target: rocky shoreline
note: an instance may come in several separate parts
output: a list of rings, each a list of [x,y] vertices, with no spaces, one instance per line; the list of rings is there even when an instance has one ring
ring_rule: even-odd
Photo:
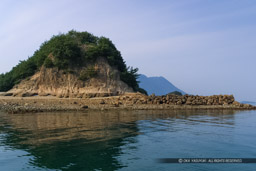
[[[75,111],[98,110],[163,110],[186,110],[209,109],[217,109],[252,110],[256,110],[256,106],[254,106],[247,104],[242,104],[236,101],[232,95],[199,96],[187,95],[182,96],[174,95],[156,96],[154,95],[148,96],[138,93],[128,93],[118,96],[105,97],[85,98],[60,98],[52,96],[47,96],[43,97],[39,96],[31,97],[18,97],[0,96],[0,109],[12,114],[19,113],[27,113],[63,111]]]

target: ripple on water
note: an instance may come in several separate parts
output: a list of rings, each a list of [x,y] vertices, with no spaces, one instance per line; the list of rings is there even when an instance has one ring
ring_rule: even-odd
[[[50,113],[14,115],[9,115],[4,113],[0,113],[0,170],[20,170],[21,167],[25,170],[186,170],[244,170],[252,170],[254,165],[206,165],[190,164],[192,165],[167,164],[163,165],[155,162],[157,158],[172,157],[251,157],[256,156],[256,138],[255,127],[256,115],[255,111],[198,111],[108,111],[98,112],[94,111],[85,113],[74,112],[70,113]]]

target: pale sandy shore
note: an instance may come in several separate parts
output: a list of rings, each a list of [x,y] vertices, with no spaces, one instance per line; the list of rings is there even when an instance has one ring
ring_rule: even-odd
[[[123,100],[118,96],[107,97],[95,98],[59,98],[51,96],[43,97],[38,96],[32,97],[18,97],[0,96],[0,109],[8,112],[9,113],[21,113],[36,112],[59,111],[74,111],[97,110],[187,110],[210,109],[217,109],[248,110],[256,110],[256,106],[246,105],[238,105],[240,106],[234,105],[184,105],[162,104],[137,104],[129,103]]]

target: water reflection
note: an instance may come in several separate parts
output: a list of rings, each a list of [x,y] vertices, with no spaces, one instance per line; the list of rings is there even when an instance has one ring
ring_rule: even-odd
[[[162,131],[176,132],[182,130],[190,129],[192,125],[205,124],[204,123],[222,126],[230,126],[234,125],[234,115],[237,111],[226,111],[228,110],[218,111],[209,110],[201,111],[184,111],[181,110],[177,111],[105,111],[99,112],[93,111],[86,113],[48,113],[13,115],[9,115],[4,113],[0,113],[0,146],[8,146],[13,150],[20,149],[28,152],[33,158],[28,164],[42,168],[68,170],[116,170],[127,166],[121,161],[117,157],[123,155],[124,152],[121,147],[128,145],[130,146],[137,141],[136,137],[147,132]],[[131,147],[136,151],[136,145]]]

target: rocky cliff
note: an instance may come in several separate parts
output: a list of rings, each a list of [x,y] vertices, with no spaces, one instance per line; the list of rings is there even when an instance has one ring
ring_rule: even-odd
[[[105,58],[97,58],[96,62],[85,67],[69,70],[61,70],[55,67],[51,68],[47,68],[43,65],[40,70],[32,76],[22,81],[18,84],[12,89],[6,93],[6,95],[19,96],[23,97],[40,95],[38,96],[46,96],[50,95],[60,97],[76,97],[80,98],[87,97],[103,97],[107,96],[123,94],[125,92],[133,92],[132,88],[130,88],[127,84],[120,80],[120,74],[116,68],[109,65]],[[80,79],[84,71],[89,69],[93,69],[95,75],[86,80]]]
[[[11,71],[0,75],[0,91],[8,92],[4,96],[19,96],[23,97],[32,96],[50,96],[78,98],[89,97],[101,97],[119,95],[126,92],[143,91],[139,87],[138,83],[136,79],[138,75],[137,73],[138,69],[126,65],[120,53],[111,40],[105,37],[98,37],[86,32],[77,32],[72,30],[67,33],[53,36],[50,40],[43,43],[38,50],[36,50],[32,56],[13,67]]]

